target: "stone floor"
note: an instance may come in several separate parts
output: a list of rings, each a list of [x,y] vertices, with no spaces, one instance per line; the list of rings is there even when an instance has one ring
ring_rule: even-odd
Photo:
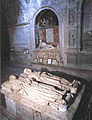
[[[86,82],[88,81],[79,78],[85,85],[86,83],[86,88],[81,100],[81,101],[77,110],[73,118],[73,120],[92,120],[92,81],[90,82]],[[1,70],[1,83],[2,83],[7,80],[10,74],[13,74],[17,76],[21,73],[22,73],[24,69],[26,66],[18,65],[14,65],[9,62],[7,64],[7,62],[3,64],[2,63]],[[1,105],[5,106],[5,102],[4,97],[5,96],[1,95]],[[6,116],[3,115],[3,116],[0,120],[9,120],[10,118],[9,119],[8,114],[4,115]],[[71,79],[72,76],[64,74],[65,73],[60,73],[63,75],[67,78],[68,77],[70,77]],[[31,68],[30,66],[29,68]],[[1,110],[2,112],[2,109]]]

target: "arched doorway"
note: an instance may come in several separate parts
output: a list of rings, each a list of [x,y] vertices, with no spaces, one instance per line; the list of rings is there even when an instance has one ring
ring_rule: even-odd
[[[39,13],[38,14],[36,17],[35,22],[35,44],[36,48],[39,48],[40,40],[48,45],[52,45],[53,47],[57,47],[57,46],[59,42],[59,26],[58,19],[56,15],[53,11],[49,9],[44,9],[46,10],[43,10]]]

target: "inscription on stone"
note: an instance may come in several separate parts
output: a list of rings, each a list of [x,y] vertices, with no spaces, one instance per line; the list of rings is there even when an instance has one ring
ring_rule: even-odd
[[[46,29],[46,42],[54,42],[53,37],[53,28],[48,28],[50,29]]]

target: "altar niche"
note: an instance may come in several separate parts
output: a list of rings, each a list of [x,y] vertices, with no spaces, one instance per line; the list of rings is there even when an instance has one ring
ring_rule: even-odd
[[[42,10],[37,16],[35,20],[35,43],[36,49],[42,49],[43,47],[44,51],[47,47],[47,49],[52,48],[57,48],[59,41],[59,34],[58,23],[58,19],[55,13],[52,11],[48,9],[44,9],[46,10]]]
[[[35,20],[35,47],[36,45],[35,52],[36,56],[35,60],[32,61],[41,64],[54,65],[58,66],[59,64],[59,28],[58,19],[55,13],[52,11],[48,9],[44,9],[46,10],[42,10],[37,16]]]

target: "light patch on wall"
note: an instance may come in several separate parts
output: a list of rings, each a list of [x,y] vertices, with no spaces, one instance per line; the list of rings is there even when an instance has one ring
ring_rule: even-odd
[[[48,64],[51,64],[52,60],[53,59],[48,59]]]

